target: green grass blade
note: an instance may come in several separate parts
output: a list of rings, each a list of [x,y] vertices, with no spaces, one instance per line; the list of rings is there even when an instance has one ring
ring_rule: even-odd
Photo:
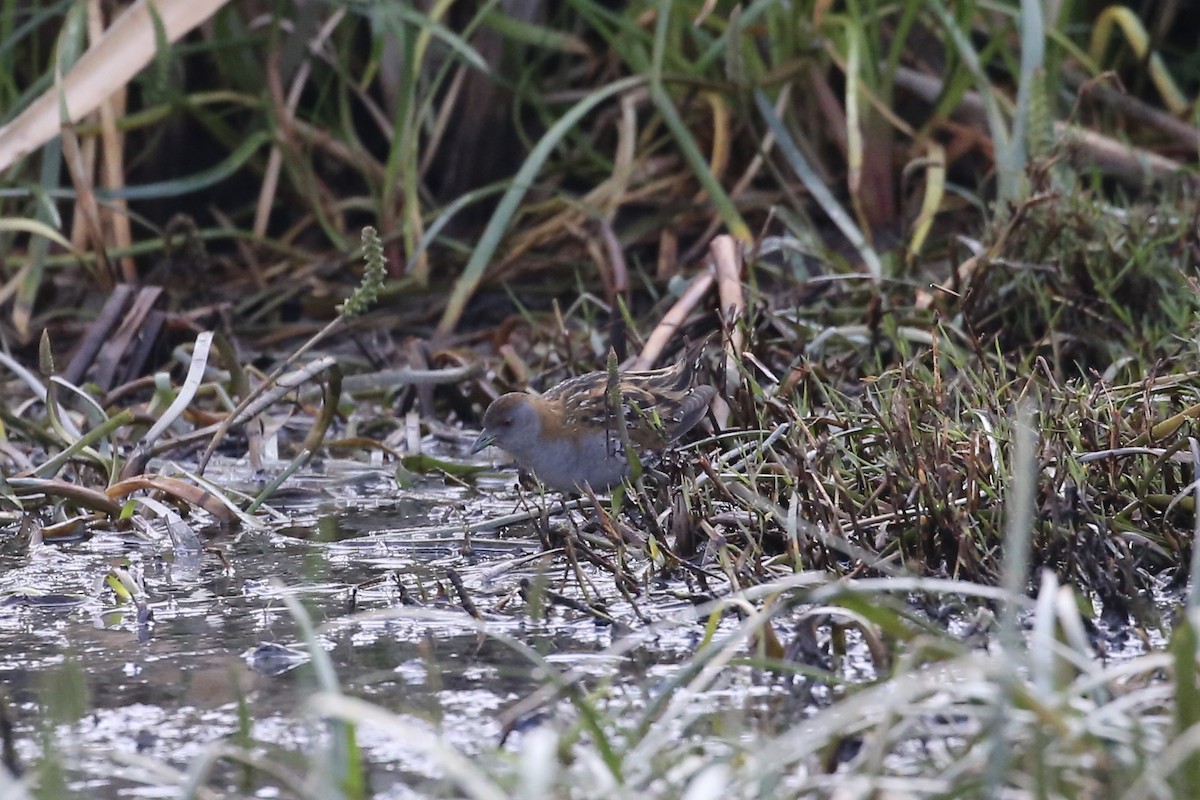
[[[1000,109],[999,103],[988,76],[979,58],[979,54],[967,34],[960,26],[941,0],[931,0],[928,7],[941,24],[949,44],[953,46],[967,69],[974,78],[976,89],[984,105],[985,114],[997,157],[997,169],[999,201],[1013,200],[1019,195],[1019,168],[1017,175],[1013,174],[1012,164],[1000,164],[1000,153],[1010,153],[1010,133]]]
[[[467,303],[482,279],[487,266],[491,261],[520,203],[553,150],[567,133],[598,104],[613,96],[645,84],[646,80],[639,75],[619,80],[589,94],[575,104],[544,134],[525,161],[497,206],[485,229],[462,274],[455,284],[438,327],[438,333],[444,335],[453,331],[461,317]]]
[[[870,245],[855,222],[839,203],[805,158],[781,119],[776,113],[765,93],[761,90],[756,90],[755,99],[757,107],[773,134],[786,161],[819,205],[858,252],[870,274],[877,280],[883,276],[883,265],[878,255]]]
[[[228,178],[241,169],[262,146],[270,142],[270,135],[262,130],[249,136],[232,152],[216,165],[186,177],[137,186],[129,186],[116,191],[99,190],[95,193],[99,199],[106,200],[119,198],[129,200],[150,200],[176,197],[197,192],[210,187]]]
[[[701,152],[690,130],[681,117],[663,83],[663,65],[671,4],[670,0],[665,0],[660,5],[655,35],[650,82],[650,93],[655,105],[700,184],[707,193],[730,234],[747,245],[754,240],[748,226],[733,202],[710,169],[710,165]]]

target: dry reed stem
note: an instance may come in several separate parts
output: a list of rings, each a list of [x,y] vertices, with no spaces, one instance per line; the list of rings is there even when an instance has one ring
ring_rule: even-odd
[[[717,279],[720,317],[726,333],[725,386],[735,386],[738,382],[738,361],[744,347],[744,333],[739,323],[745,312],[745,301],[741,278],[743,262],[740,243],[727,234],[715,238],[710,245],[710,254]],[[723,429],[728,427],[730,412],[729,405],[722,400],[712,405],[718,426]]]
[[[121,87],[98,107],[101,157],[100,164],[100,184],[106,191],[117,193],[125,187],[125,168],[124,157],[125,135],[118,129],[117,120],[125,115],[128,93],[126,87]],[[101,208],[101,216],[114,248],[125,251],[131,248],[133,243],[131,223],[127,211],[127,202],[122,198],[116,197],[109,200],[107,207]],[[104,34],[103,20],[100,2],[91,2],[88,7],[87,23],[89,40],[93,44],[101,40]],[[126,254],[119,259],[121,280],[133,284],[139,277],[134,259]]]
[[[684,293],[668,311],[652,332],[641,352],[630,367],[631,370],[644,370],[652,367],[667,344],[683,324],[690,312],[696,307],[715,281],[715,273],[711,270],[707,270],[695,278]]]
[[[158,25],[166,42],[172,43],[207,20],[229,0],[159,0],[152,4],[145,0],[138,0],[116,19],[100,40],[90,47],[61,80],[60,85],[42,94],[12,122],[0,129],[0,172],[59,134],[64,123],[77,123],[97,109],[102,102],[126,86],[131,79],[152,60],[158,51]]]
[[[1086,157],[1088,163],[1104,173],[1127,180],[1141,181],[1147,178],[1160,179],[1175,176],[1184,176],[1181,163],[1145,149],[1126,144],[1110,137],[1066,122],[1055,121],[1053,127],[1056,141],[1070,141],[1072,147]],[[943,79],[900,66],[896,70],[895,79],[896,85],[929,102],[936,102],[945,90]],[[976,92],[965,92],[953,113],[953,118],[976,129],[982,138],[990,142],[982,102]],[[1197,181],[1196,176],[1188,176],[1194,185]]]

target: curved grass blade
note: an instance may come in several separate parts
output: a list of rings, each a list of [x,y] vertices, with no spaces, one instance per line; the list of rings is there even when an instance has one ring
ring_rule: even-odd
[[[882,262],[857,225],[842,207],[805,158],[781,119],[776,113],[765,93],[760,89],[755,91],[755,100],[759,111],[775,137],[781,152],[794,172],[827,215],[855,248],[871,276],[876,280],[881,280],[883,273]]]
[[[324,717],[339,720],[346,724],[365,724],[384,732],[422,753],[445,770],[446,779],[454,783],[463,797],[479,800],[508,800],[511,796],[471,759],[448,743],[443,737],[431,736],[425,728],[408,723],[401,717],[369,701],[335,692],[323,691],[309,699],[310,709]],[[285,600],[300,605],[294,598],[285,595]]]
[[[660,5],[655,35],[650,82],[650,94],[655,105],[700,184],[707,193],[730,234],[743,243],[748,244],[753,241],[753,236],[737,208],[712,171],[710,165],[701,152],[691,132],[680,116],[670,96],[664,88],[662,67],[666,48],[670,3]]]
[[[232,152],[216,165],[183,178],[136,186],[129,186],[112,190],[96,190],[97,199],[106,200],[120,199],[127,200],[148,200],[177,197],[206,189],[233,175],[245,165],[255,154],[259,148],[270,142],[270,134],[260,131],[249,136]]]
[[[48,401],[48,390],[35,375],[13,359],[6,353],[0,350],[0,364],[6,367],[16,375],[44,404]],[[73,439],[78,439],[82,433],[68,416],[62,415],[62,423],[65,429]]]
[[[81,436],[66,448],[34,470],[34,475],[43,478],[47,478],[54,475],[69,461],[79,455],[88,453],[92,444],[103,439],[122,427],[133,424],[135,420],[134,413],[127,409],[117,415],[106,420],[104,424],[100,425]],[[92,458],[104,462],[93,450],[90,454]]]
[[[946,187],[946,155],[944,147],[930,138],[925,143],[927,154],[922,165],[925,170],[925,184],[919,213],[912,226],[913,230],[908,247],[908,255],[911,260],[918,256],[930,232],[945,195]]]
[[[51,385],[64,389],[77,397],[81,402],[83,410],[92,426],[102,424],[110,417],[93,397],[82,389],[57,375],[52,375],[49,380]]]
[[[43,330],[39,343],[39,367],[42,374],[51,376],[51,380],[46,389],[45,407],[51,428],[66,445],[73,445],[79,437],[78,432],[68,415],[64,413],[58,399],[58,390],[61,385],[70,385],[65,381],[54,382],[53,377],[55,366],[48,330]],[[79,453],[94,461],[104,463],[105,459],[97,452],[89,448],[84,448]],[[108,419],[102,412],[100,424]],[[70,423],[69,429],[66,423]]]
[[[591,50],[582,38],[574,34],[515,18],[504,11],[493,8],[484,12],[482,24],[511,40],[543,50],[554,50],[568,54],[591,57]]]
[[[193,349],[192,357],[187,375],[175,399],[141,440],[122,472],[123,479],[143,470],[150,449],[158,438],[183,414],[191,403],[202,383],[214,334],[210,331],[204,331],[197,336]]]
[[[420,258],[434,241],[444,227],[465,207],[475,202],[483,200],[497,193],[505,188],[505,182],[498,182],[465,193],[459,196],[442,211],[430,226],[426,228],[414,252],[410,255],[405,267],[404,274],[411,274]]]
[[[213,494],[212,490],[189,483],[174,477],[150,475],[141,475],[123,479],[106,490],[106,494],[114,500],[126,497],[134,491],[142,490],[159,491],[202,509],[221,522],[227,524],[239,519],[229,508],[227,504]]]
[[[452,51],[470,66],[486,74],[492,71],[484,57],[465,39],[437,20],[433,15],[422,13],[406,4],[395,3],[382,6],[383,13],[394,13],[401,19],[420,29],[429,36],[440,40]]]
[[[598,104],[613,96],[645,84],[645,79],[640,76],[631,76],[610,84],[587,95],[573,106],[544,134],[525,161],[497,206],[466,266],[463,273],[455,284],[437,329],[438,333],[444,335],[450,333],[457,325],[469,300],[481,281],[487,266],[492,259],[521,201],[551,153],[568,131]]]
[[[992,138],[997,160],[998,195],[1001,202],[1017,198],[1022,165],[1014,174],[1013,165],[1006,160],[1011,152],[1010,132],[1007,127],[990,80],[980,60],[978,52],[967,34],[958,24],[953,15],[941,0],[930,0],[928,6],[940,23],[946,34],[947,42],[952,45],[975,82],[976,89],[983,104],[990,134]],[[1001,163],[1001,153],[1005,156],[1005,163]]]
[[[1151,49],[1151,36],[1135,11],[1127,5],[1112,4],[1106,7],[1096,18],[1089,44],[1089,56],[1099,65],[1113,36],[1114,25],[1119,26],[1127,41],[1140,62],[1148,65],[1150,75],[1166,106],[1177,116],[1186,116],[1192,108],[1192,104],[1171,75],[1160,53]]]
[[[45,238],[66,250],[77,258],[81,259],[85,256],[73,246],[70,241],[50,225],[40,220],[12,217],[0,219],[0,232],[21,232]]]
[[[235,500],[240,498],[248,503],[252,500],[247,494],[231,488],[218,486],[207,478],[174,465],[178,469],[179,473],[206,490],[211,497],[224,504],[229,513],[244,527],[251,530],[260,530],[265,527],[264,523],[252,515],[245,512],[240,508]],[[279,521],[286,521],[286,517],[268,506],[264,507]]]
[[[116,518],[120,512],[120,506],[103,492],[59,479],[34,477],[13,477],[8,479],[8,484],[16,497],[20,498],[38,494],[66,499],[86,508],[97,510]]]
[[[213,337],[212,331],[203,331],[196,337],[188,373],[179,392],[172,403],[155,424],[146,434],[139,444],[139,448],[145,448],[153,444],[164,431],[183,413],[194,398],[202,382]]]
[[[51,375],[48,390],[50,397],[54,398],[53,403],[57,407],[57,390],[65,390],[76,396],[80,401],[85,414],[93,428],[103,425],[109,420],[109,416],[94,398],[86,392],[57,375]],[[118,474],[119,470],[120,452],[106,439],[101,439],[97,452],[86,454],[106,463],[107,473],[110,477]],[[60,415],[63,419],[66,415]]]

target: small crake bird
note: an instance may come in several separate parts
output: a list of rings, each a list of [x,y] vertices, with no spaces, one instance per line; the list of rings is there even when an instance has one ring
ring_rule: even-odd
[[[619,422],[610,399],[609,372],[598,371],[566,380],[540,395],[521,392],[504,394],[491,403],[483,416],[483,427],[471,450],[475,453],[494,443],[512,455],[520,468],[532,472],[547,488],[565,492],[582,491],[586,486],[596,491],[608,491],[629,475],[629,463],[624,450]],[[701,350],[693,348],[683,360],[673,366],[651,371],[618,373],[617,388],[629,442],[639,455],[665,449],[700,422],[717,390],[710,385],[692,385]]]

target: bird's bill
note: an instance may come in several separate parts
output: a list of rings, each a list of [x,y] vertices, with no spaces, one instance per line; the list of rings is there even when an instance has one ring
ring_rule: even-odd
[[[471,446],[470,453],[475,454],[495,443],[495,436],[485,431],[480,433]]]

